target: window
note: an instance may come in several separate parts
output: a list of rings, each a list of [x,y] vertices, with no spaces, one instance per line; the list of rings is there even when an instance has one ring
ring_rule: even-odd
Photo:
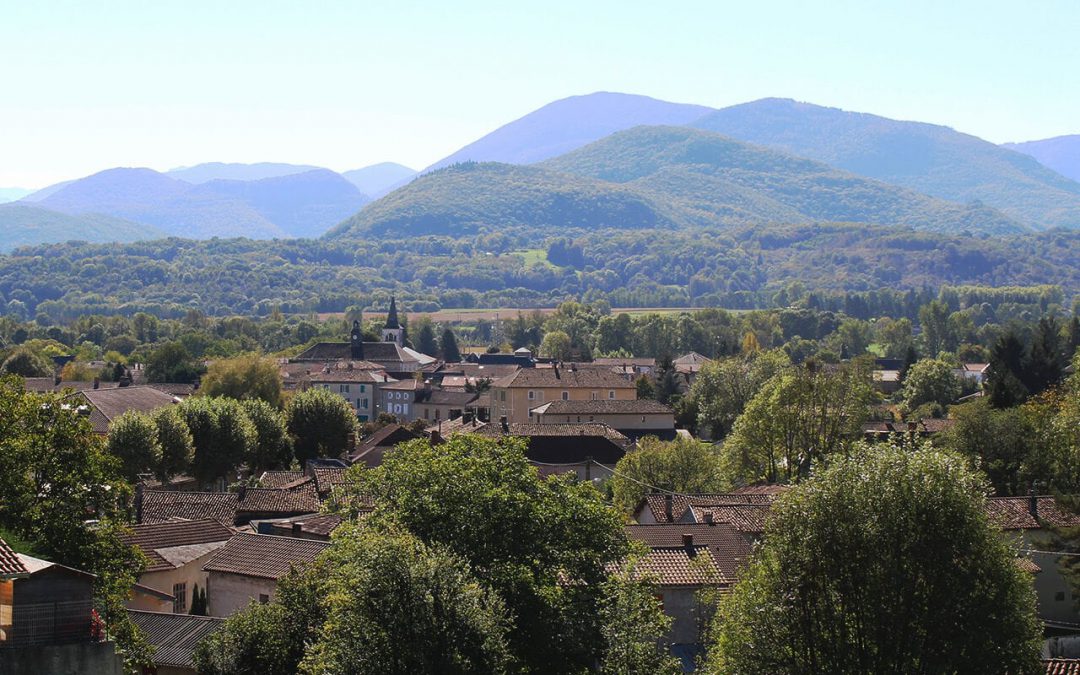
[[[500,391],[500,401],[505,402],[506,400],[506,392],[507,391],[504,390]]]
[[[563,401],[565,401],[569,400],[569,392],[567,391],[562,391],[561,393],[561,397]]]
[[[590,393],[590,399],[593,400],[598,400],[599,396],[598,397],[599,392],[593,391],[591,392]]]
[[[424,418],[425,420],[429,419],[429,409],[425,408],[424,411]]]
[[[368,409],[368,404],[369,402],[367,398],[363,398],[365,399],[362,399],[362,403],[361,407],[364,409]]]
[[[343,385],[339,385],[339,393],[349,393],[350,389],[350,385],[346,384],[341,384]]]
[[[1060,591],[1055,594],[1055,601],[1060,602],[1065,600],[1065,593]]]
[[[535,398],[535,393],[533,390],[529,390],[527,396],[528,400],[534,400]]]
[[[613,390],[609,390],[608,394],[608,398],[611,399],[615,399],[615,391]]]
[[[173,603],[173,613],[182,614],[187,612],[186,583],[177,583],[173,585],[173,594],[174,598]]]
[[[262,604],[267,604],[270,602],[270,598],[268,594],[259,594],[259,603]]]
[[[360,393],[365,393],[366,391],[366,385],[362,384],[359,385],[360,389],[359,388]]]

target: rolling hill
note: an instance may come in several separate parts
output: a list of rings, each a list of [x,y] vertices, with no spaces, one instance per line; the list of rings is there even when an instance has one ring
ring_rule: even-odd
[[[71,241],[83,241],[92,243],[127,242],[165,237],[165,233],[158,229],[112,217],[93,214],[79,215],[69,215],[43,208],[37,205],[19,202],[0,204],[0,253],[6,253],[18,247],[47,243]]]
[[[1080,185],[1038,163],[1033,158],[943,126],[902,121],[782,99],[765,99],[718,110],[692,122],[692,126],[823,162],[834,167],[945,199],[962,202],[980,201],[1035,227],[1080,227]]]
[[[671,228],[677,225],[663,206],[629,188],[588,178],[557,173],[534,167],[492,163],[466,162],[424,175],[370,205],[326,234],[331,239],[371,236],[398,237],[434,234],[457,236],[473,234],[485,227],[513,226],[601,228]]]
[[[553,102],[499,128],[425,169],[429,171],[464,161],[493,161],[514,164],[529,164],[560,155],[615,132],[641,125],[684,125],[712,111],[704,106],[666,102],[644,96],[604,92],[586,95],[570,97]]]
[[[1003,147],[1031,156],[1045,166],[1062,175],[1074,181],[1080,181],[1080,135],[1068,135],[1048,139],[1017,143],[1005,143]]]
[[[249,164],[212,162],[199,164],[191,167],[181,167],[165,172],[170,176],[194,184],[200,184],[215,180],[227,180],[252,181],[278,177],[301,173],[322,168],[317,166],[266,162]]]
[[[326,169],[321,169],[252,181],[213,180],[197,185],[145,168],[133,169],[119,168],[107,170],[69,183],[38,200],[40,206],[72,215],[103,214],[156,227],[170,235],[201,239],[216,237],[247,237],[257,239],[318,236],[370,200],[341,176]]]

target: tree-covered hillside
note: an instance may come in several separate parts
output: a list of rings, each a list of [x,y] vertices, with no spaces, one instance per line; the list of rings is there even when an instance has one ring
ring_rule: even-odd
[[[112,217],[95,214],[69,215],[24,202],[0,204],[0,253],[9,251],[17,247],[75,239],[96,243],[111,242],[129,242],[147,238],[165,236],[161,230]]]
[[[465,162],[421,177],[374,203],[326,234],[331,239],[364,236],[390,237],[433,234],[455,236],[474,234],[485,227],[522,226],[596,229],[607,228],[650,228],[669,229],[677,224],[663,205],[628,188],[601,181],[528,167],[503,164]]]
[[[981,201],[1035,227],[1080,227],[1080,185],[1039,164],[1035,159],[943,126],[902,121],[782,99],[765,99],[719,110],[693,122],[692,126],[778,149],[829,164],[834,167],[941,198],[960,202]]]
[[[1023,231],[1023,226],[993,209],[974,205],[963,206],[837,170],[826,165],[711,133],[682,127],[639,127],[618,133],[557,158],[546,161],[541,166],[552,170],[626,184],[695,215],[696,225],[728,224],[758,220],[785,221],[844,221],[899,225],[944,232],[982,232],[996,234]]]
[[[996,238],[977,238],[853,224],[736,227],[726,232],[693,228],[666,231],[516,227],[490,227],[466,237],[433,236],[369,239],[263,241],[241,240],[194,241],[174,239],[128,244],[61,244],[26,248],[0,258],[0,308],[13,316],[62,318],[92,313],[132,313],[143,310],[163,316],[182,316],[192,308],[211,315],[324,312],[384,303],[392,292],[416,311],[476,307],[551,307],[563,300],[606,301],[615,307],[664,307],[713,306],[735,308],[786,306],[791,283],[825,298],[857,297],[864,309],[904,300],[906,293],[943,285],[1028,286],[1051,283],[1060,287],[1067,305],[1080,290],[1080,232],[1061,231]]]

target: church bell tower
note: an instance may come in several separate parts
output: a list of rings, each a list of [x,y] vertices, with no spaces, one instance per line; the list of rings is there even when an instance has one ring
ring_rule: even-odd
[[[352,360],[364,360],[364,350],[363,335],[361,330],[359,321],[354,320],[350,336],[350,355]]]
[[[392,295],[388,313],[387,320],[382,332],[384,342],[394,342],[400,346],[404,346],[404,330],[401,325],[398,316],[395,299]]]

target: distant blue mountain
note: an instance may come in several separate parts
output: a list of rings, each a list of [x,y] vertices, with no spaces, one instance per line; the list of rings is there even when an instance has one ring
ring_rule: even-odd
[[[166,172],[169,176],[194,184],[200,184],[215,180],[230,180],[251,181],[284,176],[301,173],[321,168],[316,166],[266,162],[249,164],[212,162],[199,164],[191,167],[180,167]]]
[[[214,180],[197,185],[145,168],[115,168],[70,182],[41,197],[39,192],[28,200],[48,209],[71,215],[100,214],[153,226],[170,235],[199,239],[215,237],[246,237],[256,239],[318,236],[370,201],[356,187],[334,172],[322,169],[253,181]]]
[[[418,174],[415,170],[397,163],[385,162],[345,172],[341,175],[351,182],[363,193],[373,198],[381,196]]]
[[[47,209],[36,204],[24,202],[0,204],[0,253],[6,253],[17,247],[23,246],[70,241],[84,241],[93,243],[126,242],[164,237],[166,233],[150,226],[134,223],[117,218],[95,214],[70,215]]]
[[[644,96],[617,93],[599,92],[558,100],[501,127],[425,169],[429,171],[463,161],[494,161],[513,164],[529,164],[564,154],[615,132],[641,125],[684,125],[712,111],[709,107],[667,102]]]
[[[1080,135],[1067,135],[1048,139],[1017,143],[1007,143],[1002,146],[1031,156],[1045,166],[1070,179],[1080,182]]]

